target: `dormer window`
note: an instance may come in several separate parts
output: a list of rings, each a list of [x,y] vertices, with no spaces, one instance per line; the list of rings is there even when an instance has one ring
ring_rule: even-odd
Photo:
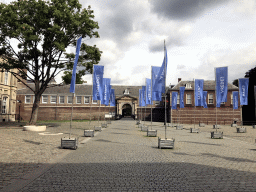
[[[185,86],[185,88],[192,88],[190,83],[187,83]]]
[[[125,88],[124,95],[129,95],[129,91],[130,90],[126,89]]]

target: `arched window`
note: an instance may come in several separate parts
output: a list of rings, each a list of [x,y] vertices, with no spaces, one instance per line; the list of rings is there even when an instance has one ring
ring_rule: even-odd
[[[5,75],[4,84],[7,85],[8,85],[8,72],[9,71],[5,70]]]
[[[2,114],[6,114],[7,112],[7,97],[3,97],[1,109]]]

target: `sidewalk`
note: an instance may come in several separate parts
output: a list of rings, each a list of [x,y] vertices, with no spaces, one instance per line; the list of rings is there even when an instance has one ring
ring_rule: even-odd
[[[189,128],[195,125],[185,125],[185,129],[177,130],[171,127],[167,127],[167,138],[175,138],[175,149],[157,149],[157,137],[146,137],[146,133],[140,131],[135,125],[135,121],[121,121],[112,121],[108,128],[99,133],[94,138],[88,139],[83,138],[83,129],[89,129],[88,123],[73,123],[72,134],[79,137],[80,144],[77,150],[68,150],[60,149],[60,139],[69,134],[69,123],[57,123],[47,128],[47,132],[56,133],[56,135],[40,135],[35,132],[25,132],[19,127],[0,127],[0,133],[2,150],[0,158],[1,162],[1,185],[6,186],[15,183],[15,179],[26,178],[36,179],[27,186],[22,186],[22,191],[123,191],[162,191],[232,191],[255,191],[256,185],[256,148],[255,144],[256,130],[251,127],[247,127],[247,133],[236,133],[235,127],[223,126],[218,131],[224,131],[224,139],[210,139],[210,132],[215,130],[210,125],[200,128],[201,133],[189,133]],[[159,137],[164,138],[164,128],[163,123],[153,123],[153,129],[157,129]],[[40,167],[46,167],[50,165],[54,165],[41,170],[40,174],[33,177],[33,171]],[[146,122],[146,124],[150,127],[150,122]],[[57,133],[65,133],[58,136]]]

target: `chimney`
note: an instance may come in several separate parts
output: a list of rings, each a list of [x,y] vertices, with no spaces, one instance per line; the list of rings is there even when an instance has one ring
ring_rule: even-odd
[[[178,78],[178,84],[181,80],[181,78]]]

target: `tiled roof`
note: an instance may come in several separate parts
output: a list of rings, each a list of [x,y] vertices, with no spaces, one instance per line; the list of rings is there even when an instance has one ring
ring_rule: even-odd
[[[186,84],[190,84],[191,86],[191,88],[186,88],[187,91],[188,90],[194,90],[194,81],[181,81],[171,89],[168,90],[179,90],[181,86],[185,86],[186,87]],[[215,81],[213,80],[205,80],[204,83],[204,88],[203,88],[205,91],[210,90],[215,90]],[[228,90],[238,90],[238,86],[237,88],[236,86],[229,83],[228,84]]]
[[[143,88],[141,87],[143,86],[128,86],[116,85],[112,85],[112,89],[115,89],[115,94],[116,96],[120,96],[124,95],[124,92],[126,88],[129,92],[129,95],[134,97],[138,97],[139,95],[139,89]],[[47,88],[43,94],[45,95],[60,94],[67,95],[67,94],[71,95],[70,91],[69,93],[70,87],[70,85],[65,85],[61,86],[57,86],[49,88]],[[75,87],[75,94],[78,95],[92,95],[92,85],[77,84]],[[19,89],[17,94],[21,94],[26,95],[33,94],[33,93],[30,89],[27,88]],[[34,87],[33,83],[28,86]]]

